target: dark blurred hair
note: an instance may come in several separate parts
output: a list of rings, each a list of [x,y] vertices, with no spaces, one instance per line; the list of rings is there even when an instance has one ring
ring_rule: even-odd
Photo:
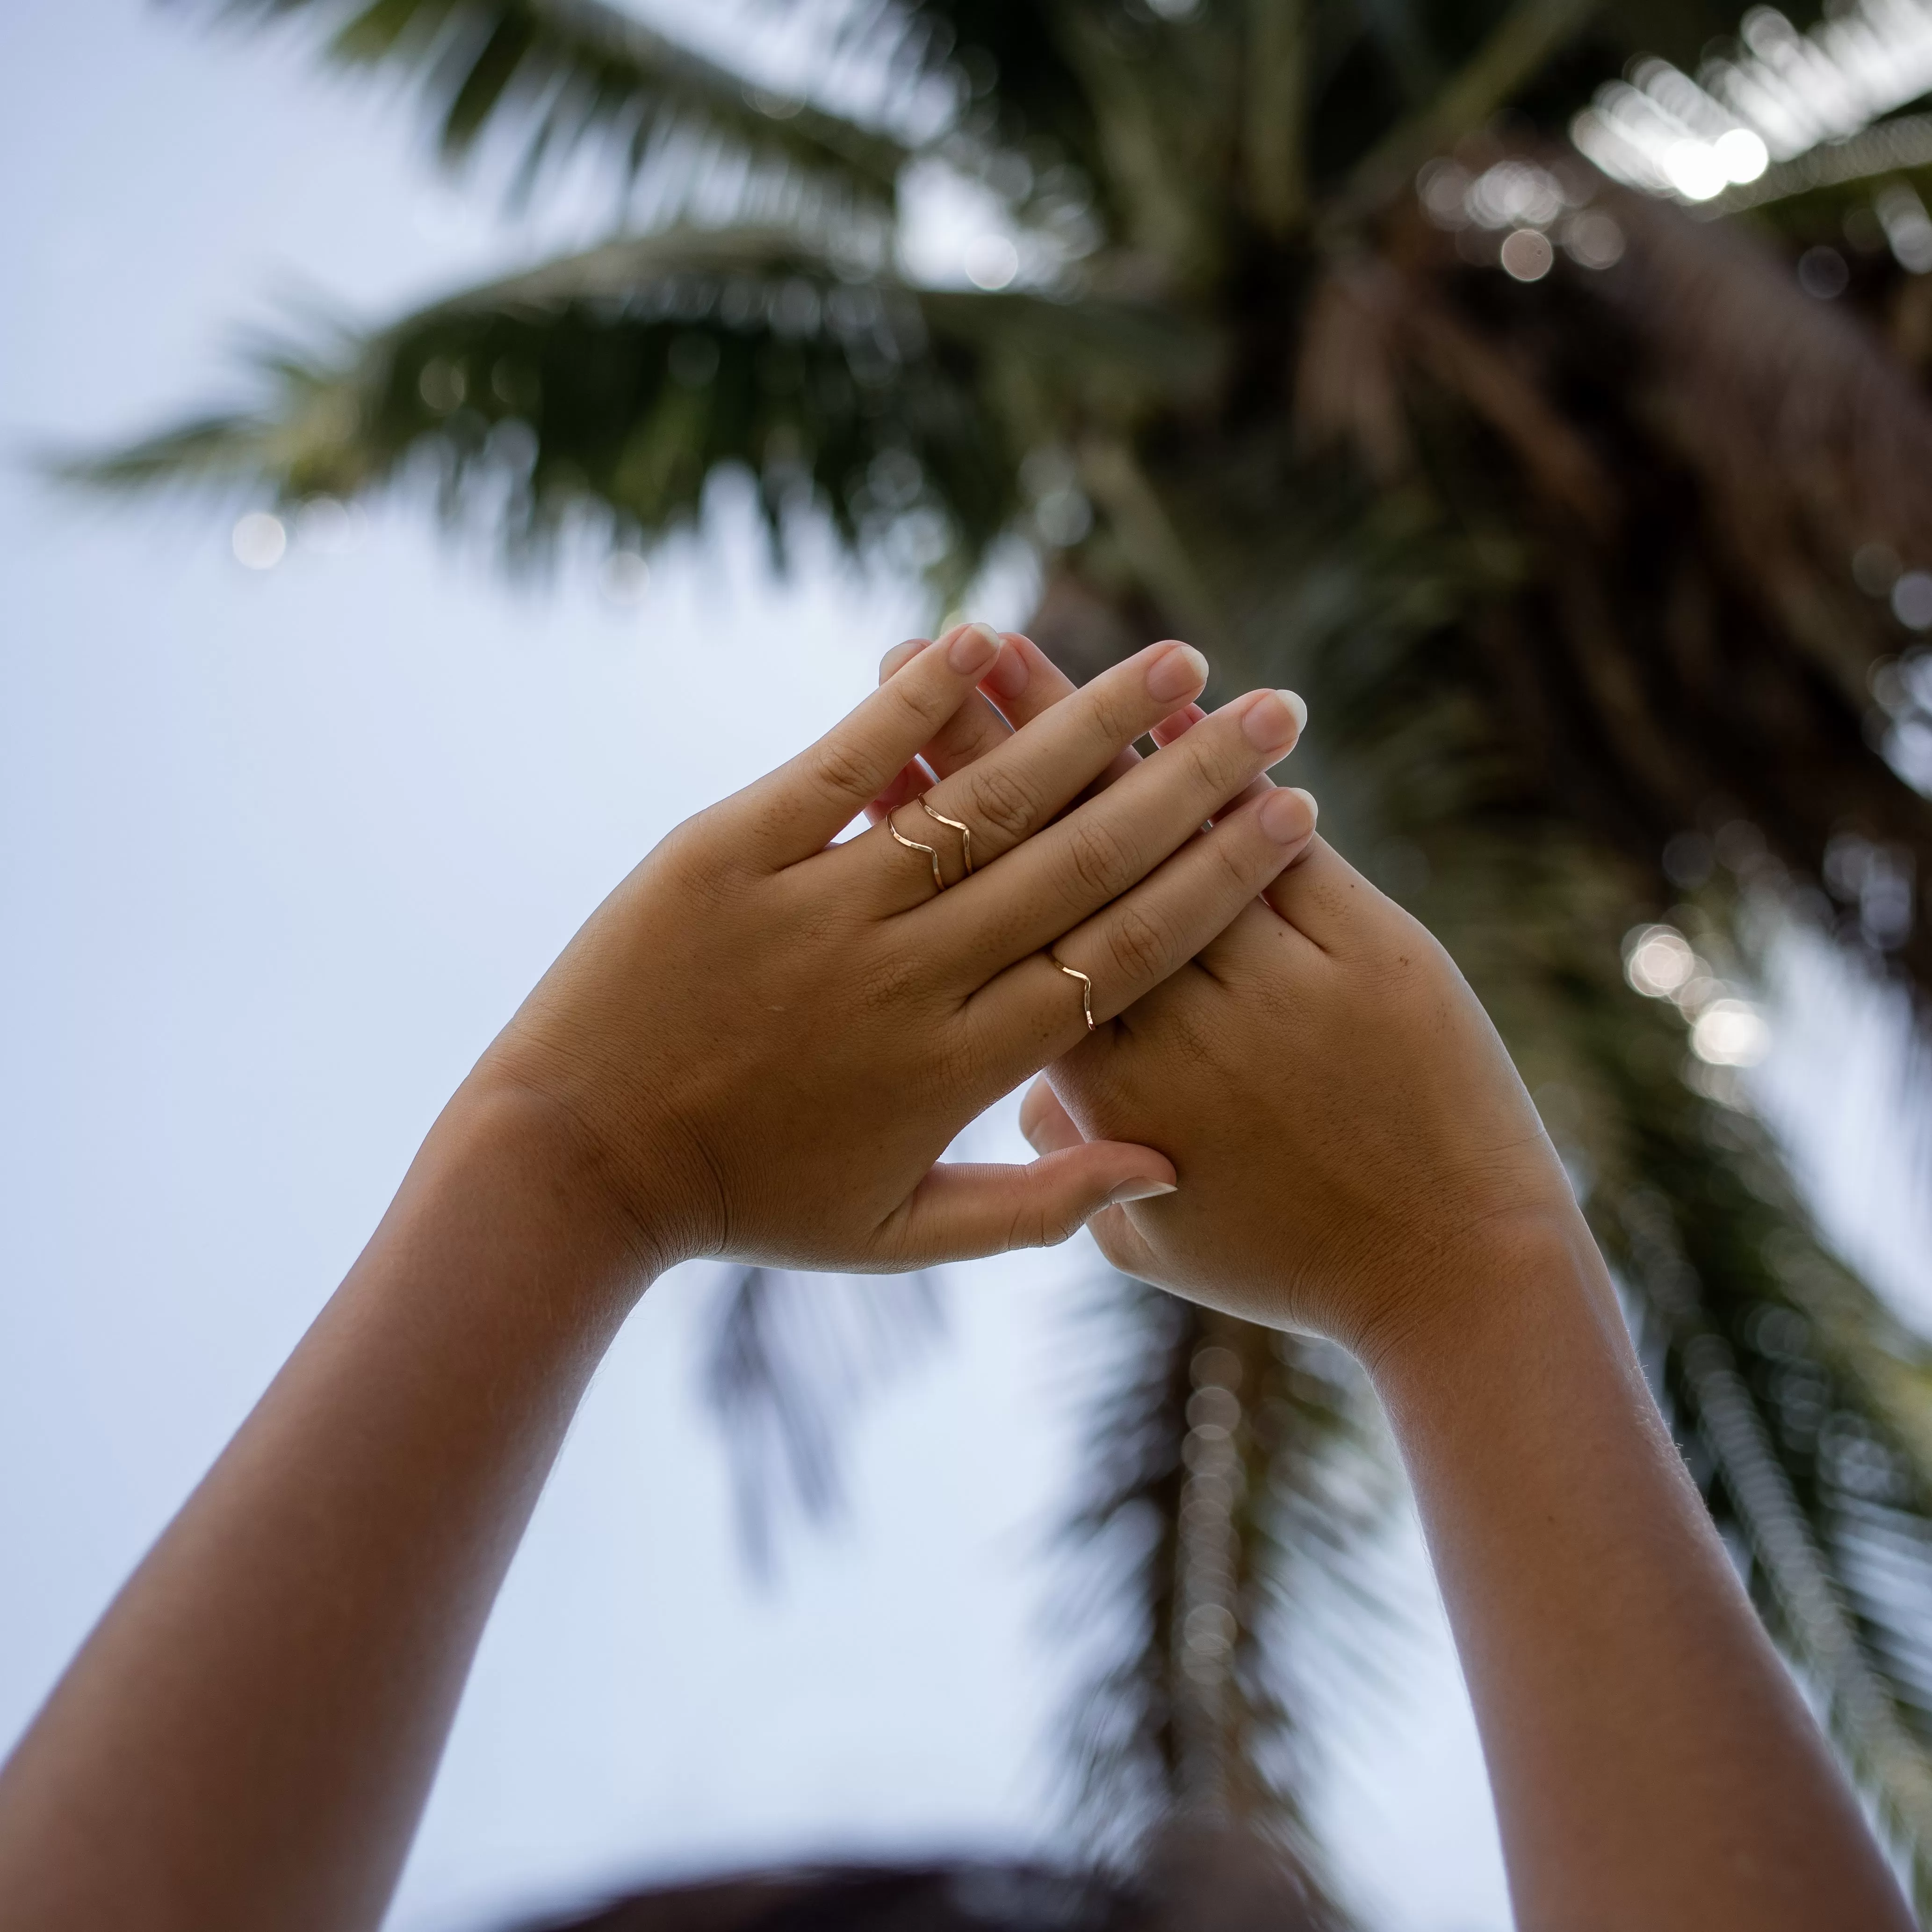
[[[527,1928],[526,1932],[1330,1932],[1339,1922],[1313,1899],[1290,1864],[1271,1848],[1238,1832],[1198,1830],[1167,1834],[1132,1881],[1022,1863],[965,1862],[898,1866],[827,1866],[760,1872],[634,1893],[584,1914]]]

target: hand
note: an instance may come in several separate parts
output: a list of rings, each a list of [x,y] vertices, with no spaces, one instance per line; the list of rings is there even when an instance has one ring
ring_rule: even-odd
[[[766,778],[686,823],[650,856],[587,923],[478,1069],[479,1089],[532,1090],[562,1108],[596,1178],[596,1196],[656,1268],[701,1252],[806,1268],[890,1270],[1064,1238],[1107,1202],[1172,1189],[1170,1162],[1144,1146],[1084,1140],[1024,1168],[934,1165],[946,1144],[986,1106],[1086,1034],[1083,992],[1103,1023],[1198,950],[1300,848],[1313,821],[1296,798],[1224,808],[1294,738],[1296,717],[1274,693],[1250,694],[1093,800],[1060,815],[1135,737],[1199,692],[1205,662],[1185,645],[1151,646],[873,830],[839,845],[830,842],[1000,665],[1001,640],[976,626],[920,650],[828,736]]]
[[[1142,998],[1108,1036],[1079,1044],[1034,1087],[1022,1110],[1022,1126],[1037,1150],[1068,1150],[1086,1133],[1136,1138],[1168,1154],[1182,1184],[1172,1199],[1109,1210],[1092,1223],[1102,1251],[1122,1270],[1263,1324],[1324,1332],[1370,1358],[1446,1310],[1445,1298],[1493,1275],[1484,1259],[1506,1258],[1521,1241],[1572,1226],[1576,1212],[1563,1171],[1500,1040],[1451,959],[1426,930],[1319,841],[1188,967]]]
[[[1126,1273],[1271,1326],[1313,1328],[1360,1349],[1375,1348],[1437,1293],[1475,1248],[1575,1214],[1566,1178],[1499,1039],[1451,960],[1420,924],[1316,839],[1196,957],[1059,1060],[1034,1086],[1022,1109],[1022,1126],[1042,1154],[1076,1150],[1090,1135],[1156,1147],[1174,1163],[1179,1192],[1101,1211],[1090,1225],[1108,1258]],[[1074,688],[1028,640],[1012,634],[988,688],[1015,724],[1048,716]],[[926,748],[933,770],[953,773],[998,751],[1008,727],[976,697]],[[1184,742],[1204,715],[1190,704],[1154,728],[1157,744]],[[1237,808],[1249,809],[1272,788],[1258,777]],[[1117,778],[1132,768],[1131,750],[1110,770]]]

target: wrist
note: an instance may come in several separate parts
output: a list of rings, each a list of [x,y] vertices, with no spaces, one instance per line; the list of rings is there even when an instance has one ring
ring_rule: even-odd
[[[1523,1338],[1551,1316],[1580,1316],[1592,1325],[1607,1321],[1621,1341],[1625,1331],[1613,1288],[1586,1223],[1574,1204],[1566,1200],[1494,1217],[1448,1247],[1382,1313],[1357,1343],[1356,1352],[1385,1400],[1434,1384],[1462,1382],[1506,1358]]]
[[[564,1100],[484,1064],[466,1079],[431,1128],[396,1204],[435,1219],[452,1213],[472,1225],[488,1225],[506,1262],[518,1257],[521,1275],[542,1282],[542,1300],[574,1318],[596,1319],[608,1310],[620,1319],[656,1276],[686,1256],[675,1238],[675,1216],[656,1213],[618,1173],[608,1149]]]

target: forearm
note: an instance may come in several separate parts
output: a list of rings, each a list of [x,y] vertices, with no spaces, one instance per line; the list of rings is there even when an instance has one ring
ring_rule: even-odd
[[[1578,1216],[1519,1244],[1472,1292],[1455,1295],[1456,1318],[1422,1324],[1372,1364],[1413,1480],[1484,1740],[1518,1916],[1524,1932],[1811,1932],[1826,1924],[1907,1929],[1912,1922],[1810,1715],[1760,1627],[1645,1387],[1593,1243]]]
[[[358,1928],[377,1922],[400,1865],[488,1610],[591,1371],[644,1278],[638,1257],[580,1208],[578,1180],[554,1122],[520,1098],[460,1096],[439,1124],[363,1256],[214,1468],[119,1594],[0,1777],[0,1888],[8,1924],[43,1932],[112,1925],[130,1932]]]

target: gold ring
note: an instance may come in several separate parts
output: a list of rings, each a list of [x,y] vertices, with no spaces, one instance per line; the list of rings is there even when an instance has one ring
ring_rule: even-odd
[[[916,801],[930,818],[956,831],[962,836],[964,875],[970,877],[974,869],[971,851],[971,832],[970,827],[961,821],[938,812],[930,804],[926,796],[922,794]]]
[[[1063,974],[1078,981],[1081,985],[1084,1015],[1088,1033],[1094,1032],[1096,1026],[1091,1006],[1092,982],[1088,975],[1061,962],[1052,952],[1049,952],[1047,956],[1051,963]]]
[[[935,890],[943,892],[946,888],[941,869],[939,855],[937,848],[907,838],[898,831],[890,813],[884,821],[892,838],[902,847],[924,854],[929,858]]]

